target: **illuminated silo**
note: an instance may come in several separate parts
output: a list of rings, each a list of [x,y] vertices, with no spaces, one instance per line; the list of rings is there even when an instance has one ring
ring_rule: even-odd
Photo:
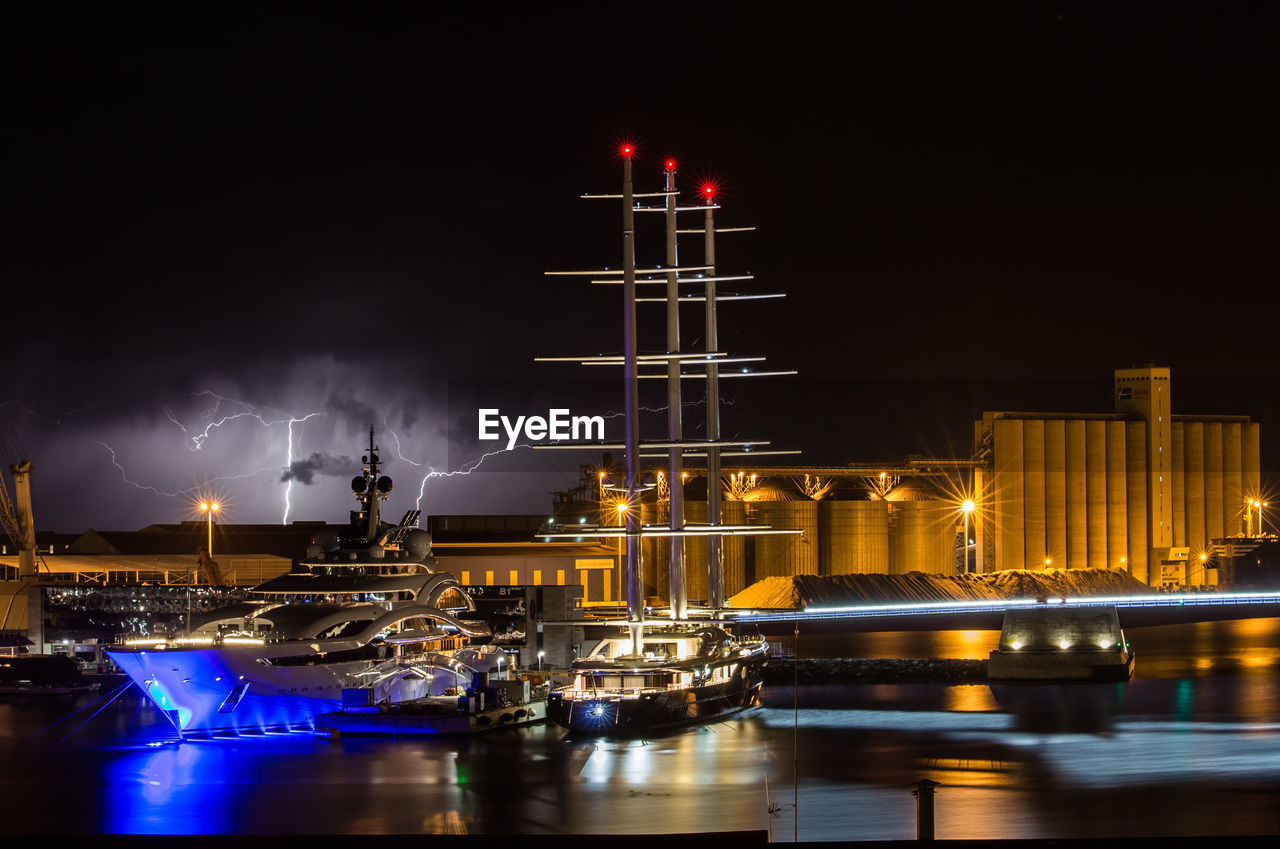
[[[897,501],[889,504],[889,562],[891,574],[904,574],[915,571],[931,574],[954,574],[958,561],[957,549],[959,516],[955,506],[948,502],[934,501]]]
[[[1087,553],[1089,568],[1103,568],[1107,566],[1107,534],[1106,421],[1101,419],[1091,419],[1085,422],[1086,444]]]
[[[1128,558],[1126,461],[1125,442],[1125,421],[1109,420],[1106,424],[1106,481],[1107,503],[1106,515],[1107,527],[1107,559],[1104,565],[1109,568],[1123,568]]]
[[[818,553],[819,547],[817,517],[818,503],[808,499],[793,501],[769,501],[751,502],[756,522],[780,529],[802,529],[804,534],[768,534],[754,537],[756,580],[769,576],[818,575]]]
[[[1086,438],[1085,421],[1078,419],[1064,421],[1066,452],[1066,512],[1067,551],[1066,568],[1084,568],[1088,567],[1087,531]]]
[[[684,540],[686,572],[686,590],[688,600],[706,602],[708,591],[708,536],[691,536]],[[685,501],[684,512],[686,522],[692,524],[705,524],[707,520],[707,501]]]
[[[1022,446],[1023,454],[1022,465],[1023,497],[1022,502],[1023,558],[1028,568],[1040,568],[1050,554],[1046,539],[1046,481],[1044,421],[1039,419],[1023,420]]]
[[[1061,419],[1052,419],[1044,421],[1044,456],[1045,528],[1046,550],[1053,558],[1054,565],[1064,568],[1069,566],[1069,548],[1067,538],[1067,484],[1066,461],[1066,422]]]
[[[722,555],[724,567],[725,593],[727,598],[746,588],[746,547],[748,538],[741,535],[731,535],[722,538]],[[739,525],[745,523],[746,519],[744,501],[727,501],[722,503],[722,524]]]
[[[995,418],[992,423],[994,438],[993,479],[993,494],[985,506],[994,526],[995,570],[1026,568],[1023,538],[1023,454],[1022,445],[1023,433],[1022,420],[1014,418]],[[893,552],[891,547],[891,564],[893,560]]]
[[[887,573],[889,569],[888,517],[888,501],[866,501],[826,500],[819,503],[822,553],[822,561],[828,574],[856,574]]]
[[[1212,539],[1225,536],[1226,524],[1224,520],[1223,489],[1224,485],[1222,435],[1222,423],[1218,421],[1205,422],[1204,431],[1205,482],[1205,506],[1207,535]]]
[[[986,453],[990,478],[983,504],[984,569],[1040,568],[1050,557],[1054,566],[1122,568],[1151,585],[1216,584],[1216,571],[1206,571],[1198,559],[1214,539],[1241,532],[1244,502],[1260,493],[1260,425],[1242,416],[1172,416],[1168,369],[1144,367],[1115,372],[1115,413],[1041,413],[985,412],[974,428],[975,449]]]
[[[1232,535],[1244,532],[1245,528],[1244,518],[1245,508],[1241,463],[1242,451],[1240,422],[1231,421],[1222,423],[1223,469],[1223,521],[1226,534]]]
[[[1147,462],[1146,450],[1147,444],[1146,423],[1141,421],[1129,421],[1123,423],[1125,431],[1125,471],[1127,512],[1126,517],[1127,539],[1126,548],[1128,570],[1137,580],[1148,582],[1148,563],[1147,508],[1149,503],[1147,490],[1148,478],[1146,474]],[[1122,564],[1111,564],[1117,568]]]

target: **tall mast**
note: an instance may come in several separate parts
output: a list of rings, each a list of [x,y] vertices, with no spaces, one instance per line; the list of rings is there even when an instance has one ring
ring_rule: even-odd
[[[378,469],[379,459],[376,453],[377,448],[374,441],[374,428],[371,422],[369,431],[370,437],[367,459],[368,482],[364,496],[366,505],[367,525],[366,537],[371,542],[376,539],[380,523],[380,512],[379,507],[380,495]]]
[[[638,378],[636,324],[636,295],[634,229],[634,194],[632,178],[632,148],[628,145],[623,147],[623,258],[624,392],[626,487],[626,550],[627,620],[634,654],[640,654],[642,649],[643,615],[643,588],[641,554],[642,511],[639,494],[640,484]]]
[[[680,531],[684,523],[684,510],[682,462],[681,372],[682,366],[678,359],[672,358],[667,361],[667,391],[668,435],[672,445],[668,453],[669,526],[672,531]],[[664,166],[666,198],[666,303],[667,353],[680,354],[678,264],[676,243],[677,235],[675,180],[675,161],[669,158]],[[683,537],[673,534],[669,539],[669,602],[672,619],[680,620],[686,617],[687,595]]]
[[[720,438],[718,365],[709,357],[706,369],[706,414],[707,438],[711,443],[707,449],[706,467],[707,509],[708,524],[713,528],[721,523],[721,494],[720,449],[715,444]],[[708,354],[718,349],[718,331],[716,306],[714,198],[708,192],[704,228],[704,263],[707,267],[705,289],[705,349]],[[708,606],[713,612],[724,608],[724,582],[722,538],[713,532],[708,538]]]

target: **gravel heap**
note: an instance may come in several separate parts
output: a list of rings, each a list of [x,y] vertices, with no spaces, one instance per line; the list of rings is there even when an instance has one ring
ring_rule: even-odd
[[[945,576],[913,572],[899,575],[855,574],[828,576],[806,575],[764,578],[727,600],[730,607],[752,609],[802,609],[822,606],[920,601],[931,602],[954,600],[989,600],[1150,594],[1155,591],[1122,569],[1047,569],[1043,570],[1010,570],[978,575]]]

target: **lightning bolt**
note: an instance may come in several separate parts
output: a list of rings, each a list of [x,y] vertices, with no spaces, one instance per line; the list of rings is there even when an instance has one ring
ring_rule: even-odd
[[[425,494],[425,488],[428,480],[439,477],[444,478],[456,476],[465,476],[470,474],[482,465],[486,459],[501,454],[532,447],[530,443],[520,443],[509,449],[505,448],[493,450],[484,454],[472,461],[468,461],[457,469],[449,471],[437,471],[433,466],[422,479],[417,500],[415,502],[415,509],[421,509],[421,502]],[[419,466],[423,464],[413,464]]]
[[[118,460],[116,451],[108,444],[94,437],[90,437],[92,441],[107,451],[111,456],[112,465],[120,472],[122,480],[127,484],[137,489],[172,498],[190,497],[208,488],[209,484],[225,481],[246,479],[267,472],[276,471],[274,466],[265,467],[246,473],[222,475],[211,478],[200,485],[173,491],[162,490],[152,485],[140,483],[131,479],[124,467]]]
[[[246,402],[206,390],[192,397],[209,397],[215,402],[200,415],[205,419],[218,415],[225,404],[244,408],[223,415],[198,430],[190,428],[180,420],[168,404],[160,404],[165,417],[188,437],[183,444],[191,452],[200,451],[217,430],[230,422],[244,418],[251,418],[267,429],[283,424],[286,428],[287,436],[284,469],[291,469],[295,459],[295,439],[294,426],[322,414],[319,410],[300,416],[278,413],[274,419],[256,411],[254,407]],[[280,470],[278,465],[265,466],[246,473],[219,475],[197,486],[173,491],[169,491],[133,480],[111,446],[95,437],[90,438],[110,454],[112,465],[116,467],[125,483],[137,489],[172,498],[190,497],[207,488],[210,483],[245,479]],[[292,478],[288,478],[284,489],[282,524],[287,524],[291,505]]]
[[[530,443],[520,443],[510,448],[495,449],[482,455],[476,459],[464,462],[459,468],[447,471],[437,471],[434,466],[429,467],[426,475],[421,479],[418,496],[415,502],[415,509],[421,510],[421,503],[425,495],[425,488],[428,480],[435,478],[443,478],[468,475],[477,469],[489,458],[501,454],[532,447]],[[425,464],[405,456],[402,452],[399,438],[389,421],[390,409],[384,416],[384,426],[392,438],[397,457],[401,460],[417,468],[422,468]]]
[[[289,417],[287,424],[288,443],[285,469],[291,469],[294,460],[293,451],[293,425],[302,423],[319,414],[314,412],[300,418]],[[284,494],[284,512],[282,518],[282,525],[287,525],[290,508],[290,496],[294,478],[290,477],[287,481]]]

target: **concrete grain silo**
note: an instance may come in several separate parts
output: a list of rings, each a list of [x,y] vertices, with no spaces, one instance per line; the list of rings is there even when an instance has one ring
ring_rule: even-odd
[[[827,500],[819,503],[821,543],[821,558],[823,574],[856,574],[889,573],[888,501],[864,501]]]

